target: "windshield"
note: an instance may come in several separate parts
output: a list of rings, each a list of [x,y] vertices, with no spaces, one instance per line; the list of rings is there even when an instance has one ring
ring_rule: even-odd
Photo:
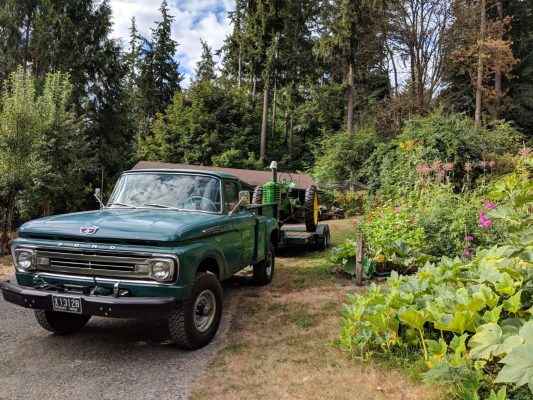
[[[210,212],[220,212],[221,207],[220,190],[220,181],[213,177],[199,175],[150,173],[140,173],[138,174],[125,174],[120,178],[108,203],[108,207],[115,208],[127,207],[136,208],[142,208],[151,207],[155,208]]]

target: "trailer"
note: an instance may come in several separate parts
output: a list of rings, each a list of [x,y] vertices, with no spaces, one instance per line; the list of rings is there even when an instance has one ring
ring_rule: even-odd
[[[278,180],[277,162],[273,161],[270,166],[272,173],[272,181],[256,187],[252,197],[252,206],[262,204],[275,206],[274,211],[280,228],[278,248],[298,247],[305,246],[317,249],[327,249],[330,241],[330,233],[328,224],[319,224],[319,217],[320,213],[318,197],[318,188],[314,185],[308,186],[303,199],[291,197],[291,192],[294,187],[293,182],[289,179]],[[282,174],[289,177],[291,174]]]

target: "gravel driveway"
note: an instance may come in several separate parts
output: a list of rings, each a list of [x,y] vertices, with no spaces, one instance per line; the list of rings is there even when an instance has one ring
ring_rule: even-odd
[[[202,349],[195,351],[183,351],[171,343],[167,333],[165,320],[148,320],[92,318],[84,330],[74,335],[61,337],[43,330],[36,322],[32,311],[6,302],[0,297],[0,399],[149,399],[186,399],[191,391],[199,381],[208,365],[222,346],[239,288],[239,283],[230,281],[224,285],[225,307],[221,326],[213,342]],[[0,280],[4,281],[10,277],[3,276]]]

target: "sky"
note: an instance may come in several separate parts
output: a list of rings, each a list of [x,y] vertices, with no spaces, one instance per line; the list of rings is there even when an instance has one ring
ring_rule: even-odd
[[[201,48],[200,39],[205,40],[214,51],[220,49],[227,35],[231,34],[231,28],[227,13],[234,8],[235,0],[168,0],[169,13],[175,17],[172,26],[172,37],[180,44],[177,50],[177,59],[180,63],[180,71],[186,76],[182,86],[187,86],[193,77],[197,62],[201,55]],[[110,4],[112,8],[114,28],[112,37],[122,39],[127,46],[129,39],[129,29],[131,25],[131,18],[135,15],[138,32],[145,37],[150,37],[150,28],[155,25],[154,21],[161,20],[159,8],[162,0],[111,0]]]

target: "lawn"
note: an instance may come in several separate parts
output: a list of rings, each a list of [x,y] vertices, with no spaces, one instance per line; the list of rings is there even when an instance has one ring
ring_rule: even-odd
[[[210,367],[204,379],[193,394],[191,399],[355,399],[436,399],[436,391],[382,365],[352,361],[329,344],[338,335],[339,309],[347,293],[356,288],[350,280],[340,281],[329,273],[324,253],[310,252],[303,255],[287,257],[282,255],[277,258],[277,270],[273,283],[267,287],[261,288],[243,285],[229,332],[224,338],[225,346]],[[339,244],[350,231],[351,220],[331,221],[332,245]]]
[[[13,270],[11,256],[3,256],[5,257],[0,257],[0,276],[6,275],[12,272],[13,272]]]

